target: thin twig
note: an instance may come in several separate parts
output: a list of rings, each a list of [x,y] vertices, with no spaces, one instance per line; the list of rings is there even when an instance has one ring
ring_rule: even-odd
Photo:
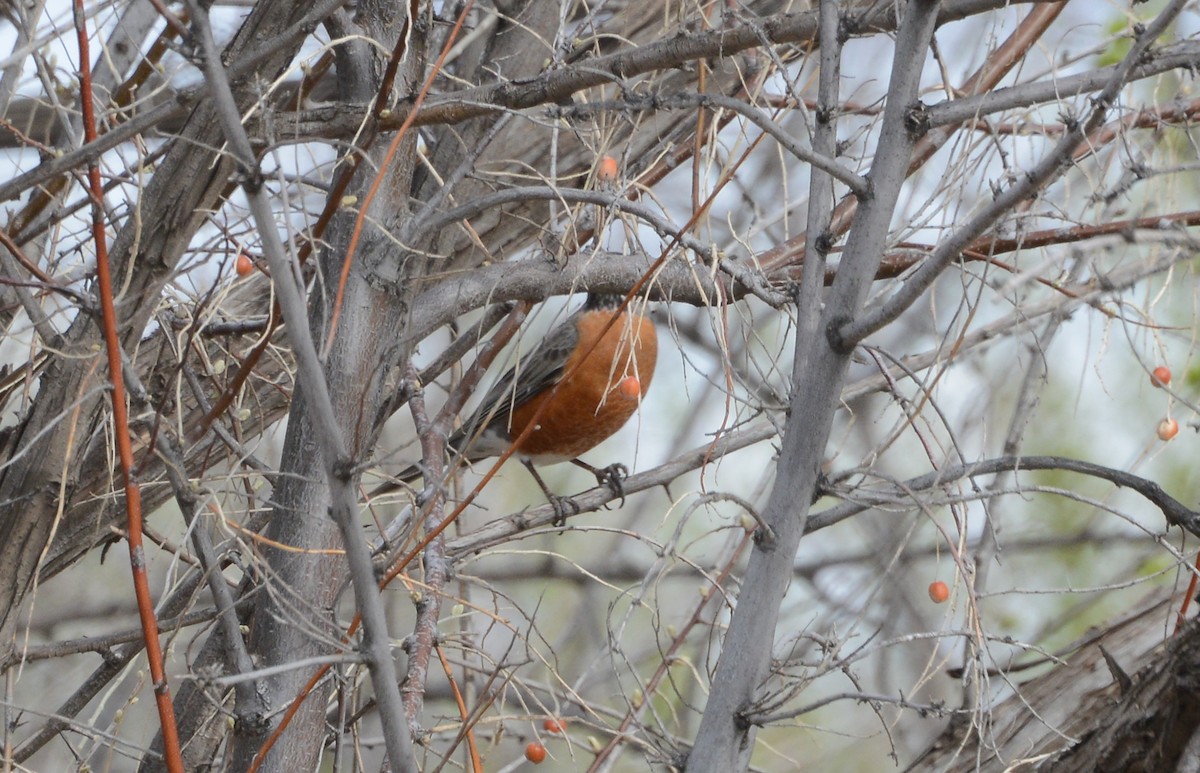
[[[88,164],[87,174],[92,200],[92,238],[96,254],[97,288],[100,298],[102,327],[111,381],[112,416],[127,510],[127,537],[134,587],[163,738],[165,762],[170,773],[184,773],[175,716],[158,636],[158,628],[146,570],[147,561],[142,540],[142,517],[140,488],[133,476],[133,456],[126,402],[119,326],[113,295],[113,284],[108,257],[102,182],[98,163]],[[89,45],[83,0],[75,0],[73,5],[80,60],[80,93],[85,141],[91,143],[97,139],[96,120],[91,82]]]

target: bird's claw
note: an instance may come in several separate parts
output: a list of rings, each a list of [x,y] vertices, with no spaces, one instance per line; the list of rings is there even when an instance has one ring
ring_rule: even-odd
[[[606,467],[595,470],[596,479],[598,484],[607,486],[620,500],[619,506],[623,506],[625,501],[624,480],[629,477],[629,469],[621,463],[615,463]]]
[[[552,523],[553,527],[560,527],[564,526],[567,518],[572,515],[578,515],[581,511],[581,507],[573,498],[556,495],[547,492],[547,498],[555,513]]]

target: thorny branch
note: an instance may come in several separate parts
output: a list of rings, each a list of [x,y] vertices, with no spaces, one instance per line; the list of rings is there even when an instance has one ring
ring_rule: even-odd
[[[103,724],[100,697],[137,663],[131,620],[96,636],[90,620],[60,632],[46,606],[93,548],[137,532],[121,528],[108,445],[124,436],[147,510],[174,496],[193,528],[190,545],[166,513],[146,530],[177,567],[148,631],[214,621],[210,645],[167,647],[212,712],[208,765],[261,715],[275,722],[320,684],[338,681],[335,704],[312,709],[339,729],[311,741],[336,764],[362,753],[360,719],[381,708],[389,744],[419,732],[432,760],[447,760],[464,737],[478,769],[536,739],[553,754],[585,755],[584,732],[600,740],[593,769],[610,769],[634,755],[679,764],[702,712],[766,726],[820,706],[832,716],[843,707],[808,694],[812,679],[848,678],[821,694],[896,706],[898,717],[940,709],[940,702],[865,681],[858,665],[898,647],[961,638],[979,658],[981,676],[1007,676],[995,623],[971,598],[969,624],[938,623],[901,595],[905,580],[945,564],[968,585],[970,561],[1083,546],[1120,554],[1120,537],[1086,531],[1044,539],[966,539],[975,503],[1010,493],[1052,491],[1023,480],[1028,469],[1075,471],[1137,492],[1190,535],[1200,524],[1161,468],[1120,470],[1060,456],[995,452],[958,413],[964,374],[1058,371],[1034,325],[1047,315],[1064,329],[1083,319],[1103,327],[1107,358],[1123,356],[1107,332],[1120,325],[1140,370],[1192,356],[1184,341],[1191,320],[1165,312],[1195,247],[1196,209],[1141,193],[1187,173],[1190,161],[1167,152],[1198,112],[1197,103],[1155,95],[1109,116],[1124,85],[1195,66],[1197,45],[1164,32],[1174,6],[1130,35],[1119,65],[1063,56],[1043,71],[1027,63],[1075,3],[1024,3],[964,82],[950,21],[1001,9],[993,0],[954,0],[936,10],[938,83],[925,76],[917,95],[928,107],[880,89],[841,45],[882,41],[904,4],[848,6],[827,0],[814,12],[788,13],[769,1],[679,18],[678,33],[662,33],[661,6],[577,7],[568,3],[481,3],[420,106],[414,92],[322,104],[321,64],[297,87],[288,73],[254,65],[308,37],[333,7],[326,2],[222,62],[201,7],[179,49],[202,53],[206,83],[148,98],[143,79],[162,64],[165,47],[123,60],[114,111],[79,123],[60,99],[54,125],[95,129],[79,144],[57,147],[0,186],[9,198],[46,186],[1,232],[0,320],[29,357],[0,373],[5,416],[41,410],[50,418],[2,430],[6,475],[16,482],[43,439],[73,449],[4,506],[41,513],[57,536],[26,570],[41,598],[7,664],[33,670],[85,652],[106,658],[78,690],[24,715],[48,717],[26,737],[19,717],[34,677],[12,668],[6,739],[14,760],[36,767],[58,738],[85,765],[107,741],[152,769],[162,761]],[[278,582],[263,555],[330,551],[261,534],[287,477],[263,437],[299,394],[320,434],[307,452],[321,459],[357,587],[406,611],[410,595],[374,587],[413,547],[411,524],[441,530],[455,491],[437,476],[394,518],[383,498],[362,518],[348,482],[372,467],[413,461],[396,410],[408,400],[427,469],[441,466],[444,438],[501,342],[479,340],[514,299],[530,304],[584,290],[627,293],[671,241],[680,245],[646,286],[645,297],[672,302],[660,326],[680,342],[683,379],[662,370],[638,430],[638,471],[624,483],[630,507],[552,528],[552,507],[516,508],[498,481],[425,548],[421,592],[400,714],[365,699],[340,635],[350,606],[305,606],[303,582]],[[314,357],[304,304],[342,281],[326,267],[288,259],[346,244],[327,224],[357,216],[378,295],[402,297],[403,318],[378,360],[387,360],[350,391],[326,396],[332,360]],[[62,375],[100,337],[90,255],[105,239],[72,219],[99,201],[127,256],[110,280],[128,383],[145,382],[130,404],[155,418],[112,429],[90,403],[101,392]],[[847,543],[847,519],[883,521],[839,556],[870,577],[863,607],[827,588],[831,560],[789,554],[788,538],[751,537],[757,523],[785,533],[811,496],[789,497],[789,509],[763,507],[767,491],[800,470],[822,496],[803,531]],[[811,611],[754,637],[768,657],[765,694],[802,710],[724,710],[729,682],[711,658],[738,641],[727,618],[782,599]],[[153,128],[176,133],[193,109],[220,105],[221,132],[188,137],[194,148],[221,148],[185,178],[220,190],[185,226],[163,202],[130,198],[183,143],[149,137]],[[239,619],[251,599],[279,592],[284,624],[310,626],[319,654],[255,668]],[[462,4],[426,16],[410,1],[411,25],[363,69],[413,66],[426,78],[428,41],[443,41]],[[869,331],[882,376],[849,359],[845,388],[811,375],[823,362],[798,344],[826,334],[844,350]],[[407,121],[422,134],[397,162],[419,168],[412,184],[370,167],[368,145]],[[319,663],[313,684],[257,709],[254,679]],[[806,464],[797,466],[786,436],[826,396],[837,442],[806,430]],[[376,690],[388,684],[389,630],[378,614],[362,644]],[[322,137],[339,140],[340,165],[291,169],[282,161],[293,148]],[[233,244],[268,270],[288,324],[282,332],[267,277],[231,281]],[[780,550],[777,594],[734,560],[752,544],[754,556]],[[400,212],[381,214],[349,193],[350,180],[369,174]],[[1152,402],[1188,422],[1190,382],[1181,376]],[[360,44],[375,32],[341,11],[327,36]],[[883,299],[855,321],[828,315],[869,287]],[[1137,547],[1176,562],[1182,549],[1147,528]],[[440,330],[479,308],[489,312],[461,338],[444,344]],[[230,539],[216,546],[201,522],[201,491]],[[388,422],[387,456],[348,447]],[[575,496],[584,514],[611,505],[615,495],[603,486]],[[523,35],[532,69],[498,53],[507,35]],[[75,201],[73,170],[111,172]],[[927,53],[903,32],[899,48],[916,76]],[[1088,183],[1080,196],[1047,184],[1075,168]],[[865,635],[873,644],[842,660],[830,655],[838,642]],[[172,222],[178,246],[141,240],[159,222]],[[720,592],[681,603],[674,588],[699,581]],[[999,176],[998,199],[971,195],[973,180]],[[1185,447],[1188,435],[1145,452],[1149,464]],[[888,203],[901,181],[912,205],[893,220]],[[999,437],[991,404],[978,411],[982,436]],[[994,490],[942,491],[985,476],[997,476]],[[1006,566],[976,570],[1003,596]],[[596,185],[604,158],[619,159],[619,179]],[[902,677],[924,690],[939,673],[931,666]],[[798,756],[764,726],[762,747]],[[949,505],[955,524],[920,532]],[[886,114],[894,99],[910,112],[905,127]],[[566,736],[538,727],[569,713]],[[526,351],[538,334],[535,319],[514,346]],[[628,561],[629,546],[649,551],[652,561]],[[427,668],[435,650],[451,679]],[[863,257],[883,256],[878,270],[863,271]],[[5,132],[42,142],[12,121]],[[920,167],[938,181],[927,198]],[[914,457],[934,472],[910,476]],[[1023,404],[1050,388],[1032,383]],[[967,696],[973,721],[988,715]],[[898,460],[913,439],[921,455]],[[703,560],[718,542],[722,562]]]

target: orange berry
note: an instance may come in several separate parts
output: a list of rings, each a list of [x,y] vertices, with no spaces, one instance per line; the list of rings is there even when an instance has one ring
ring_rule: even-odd
[[[942,581],[938,580],[931,583],[928,588],[928,594],[931,600],[935,603],[944,603],[948,599],[950,594],[948,586]]]
[[[596,177],[599,182],[607,184],[611,184],[617,180],[619,169],[617,159],[610,155],[604,155],[597,161]]]
[[[1164,441],[1168,441],[1172,439],[1177,435],[1179,430],[1178,423],[1174,418],[1165,418],[1158,424],[1156,432],[1160,440]]]
[[[547,718],[542,725],[545,732],[555,734],[563,734],[565,731],[565,724],[562,720],[555,718]]]
[[[1169,368],[1165,366],[1160,366],[1155,368],[1152,372],[1150,381],[1153,386],[1160,388],[1171,383],[1172,374]]]
[[[254,264],[250,257],[245,252],[240,252],[236,260],[235,269],[238,276],[244,277],[250,274],[254,269]]]
[[[547,755],[546,749],[541,743],[534,741],[526,745],[525,756],[527,760],[534,764],[539,764],[545,760]]]
[[[640,382],[635,376],[628,376],[619,383],[616,390],[620,396],[629,399],[635,399],[639,397],[641,392]]]

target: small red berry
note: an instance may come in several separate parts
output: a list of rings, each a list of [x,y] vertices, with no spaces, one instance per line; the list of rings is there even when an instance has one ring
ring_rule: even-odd
[[[629,399],[635,399],[639,397],[641,393],[641,388],[639,380],[633,376],[628,376],[621,381],[617,387],[617,391],[620,396]]]
[[[236,272],[239,277],[244,277],[250,274],[254,269],[254,263],[246,253],[243,252],[238,254],[236,261],[235,268]]]
[[[532,741],[526,747],[525,752],[525,756],[527,760],[534,764],[539,764],[545,760],[547,755],[545,747],[537,741]]]
[[[1160,388],[1171,383],[1172,375],[1171,370],[1165,366],[1159,366],[1152,371],[1151,378],[1151,384],[1156,387]]]
[[[604,155],[598,160],[597,165],[596,177],[599,182],[605,184],[610,184],[616,181],[618,176],[619,168],[617,160],[612,155]]]
[[[928,588],[928,595],[933,602],[938,604],[943,603],[948,599],[950,594],[949,589],[945,582],[939,580],[931,583]]]
[[[1177,435],[1179,430],[1178,423],[1174,418],[1164,418],[1158,425],[1156,433],[1160,440],[1167,441],[1171,440]]]
[[[547,718],[542,725],[545,732],[553,734],[563,734],[565,731],[565,724],[562,720],[555,718]]]

